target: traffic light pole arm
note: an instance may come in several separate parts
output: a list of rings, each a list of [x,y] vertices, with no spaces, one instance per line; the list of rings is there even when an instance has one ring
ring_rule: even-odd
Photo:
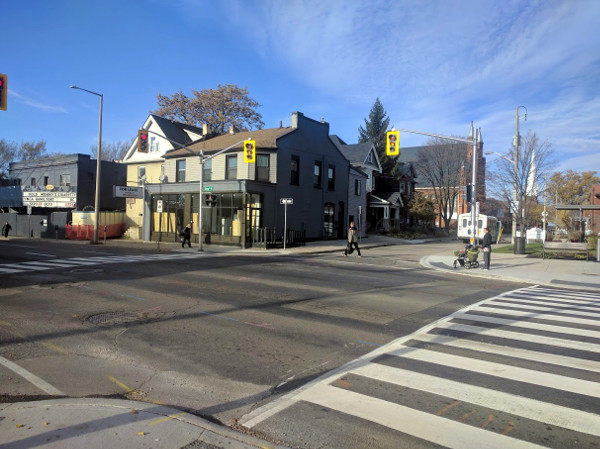
[[[453,137],[448,136],[429,133],[422,132],[418,131],[404,129],[400,129],[396,131],[423,135],[449,140],[466,143],[473,143],[473,139],[464,139]]]
[[[474,132],[472,139],[464,139],[436,134],[404,129],[400,129],[399,132],[404,132],[434,137],[473,145],[472,172],[471,214],[472,230],[472,236],[474,244],[478,244],[477,233],[477,222],[476,199],[477,188],[476,184],[477,180],[477,150],[478,132]]]

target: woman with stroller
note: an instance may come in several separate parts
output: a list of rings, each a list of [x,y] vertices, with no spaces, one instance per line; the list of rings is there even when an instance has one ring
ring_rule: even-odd
[[[484,266],[481,268],[488,271],[490,268],[491,250],[492,238],[487,227],[484,230],[484,236],[482,240],[482,249],[484,257]]]

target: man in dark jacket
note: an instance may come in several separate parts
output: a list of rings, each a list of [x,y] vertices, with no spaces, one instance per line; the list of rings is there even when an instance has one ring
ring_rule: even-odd
[[[193,223],[189,223],[184,229],[183,232],[182,249],[187,241],[189,247],[191,248],[191,224]]]
[[[7,220],[5,224],[3,227],[2,232],[5,238],[8,238],[8,235],[12,228],[8,221]]]
[[[490,266],[491,251],[492,237],[487,226],[484,230],[484,236],[482,240],[482,248],[484,256],[484,265],[483,269],[489,270]]]

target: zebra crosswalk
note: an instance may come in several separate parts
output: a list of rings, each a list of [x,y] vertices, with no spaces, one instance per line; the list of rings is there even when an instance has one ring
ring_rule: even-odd
[[[112,255],[55,259],[51,259],[36,261],[31,261],[8,264],[0,264],[0,275],[49,270],[58,269],[74,268],[84,266],[94,266],[106,264],[111,264],[137,262],[150,262],[154,261],[192,259],[203,256],[203,253],[196,253],[178,252],[176,253],[144,254],[128,255]]]
[[[470,306],[414,333],[376,350],[243,417],[240,423],[248,428],[263,432],[280,416],[299,404],[324,408],[350,418],[378,425],[417,441],[449,448],[535,448],[600,447],[600,293],[587,293],[534,286],[505,293]]]

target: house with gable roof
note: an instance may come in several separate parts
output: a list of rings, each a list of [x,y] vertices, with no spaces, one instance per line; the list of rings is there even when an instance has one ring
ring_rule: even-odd
[[[127,186],[139,186],[144,187],[148,184],[159,184],[169,182],[164,172],[164,155],[175,148],[188,145],[196,141],[207,138],[211,135],[207,127],[200,128],[164,118],[151,113],[140,128],[150,131],[148,149],[147,153],[138,152],[138,140],[137,135],[122,161],[127,167]],[[126,233],[130,238],[149,240],[149,234],[147,230],[143,236],[141,232],[145,229],[144,222],[144,204],[148,199],[127,198],[126,211]],[[145,195],[147,189],[143,189]]]
[[[337,136],[332,136],[333,141],[348,159],[352,167],[363,172],[367,177],[366,190],[367,196],[364,207],[365,213],[363,224],[364,231],[371,230],[378,231],[396,228],[408,222],[408,204],[413,195],[416,175],[412,163],[400,164],[399,171],[399,176],[392,177],[382,174],[382,169],[377,152],[372,142],[353,144],[347,144]]]
[[[192,243],[198,243],[200,228],[203,242],[251,246],[255,229],[272,229],[277,236],[283,236],[285,224],[288,229],[303,232],[307,239],[344,238],[348,213],[349,162],[329,138],[329,123],[308,118],[299,112],[293,112],[291,126],[240,132],[233,130],[226,134],[218,135],[203,134],[200,139],[154,154],[136,154],[136,142],[124,162],[136,167],[151,163],[159,168],[150,173],[146,166],[143,205],[141,212],[145,240],[179,241],[179,231],[188,223],[192,222]],[[243,142],[250,138],[256,142],[256,157],[254,162],[246,163],[243,156]],[[132,169],[128,171],[128,182],[137,183],[142,174]],[[294,202],[285,208],[281,203],[282,198],[290,199]],[[202,207],[202,223],[199,227],[199,206]],[[199,192],[200,176],[202,172],[203,192]]]

